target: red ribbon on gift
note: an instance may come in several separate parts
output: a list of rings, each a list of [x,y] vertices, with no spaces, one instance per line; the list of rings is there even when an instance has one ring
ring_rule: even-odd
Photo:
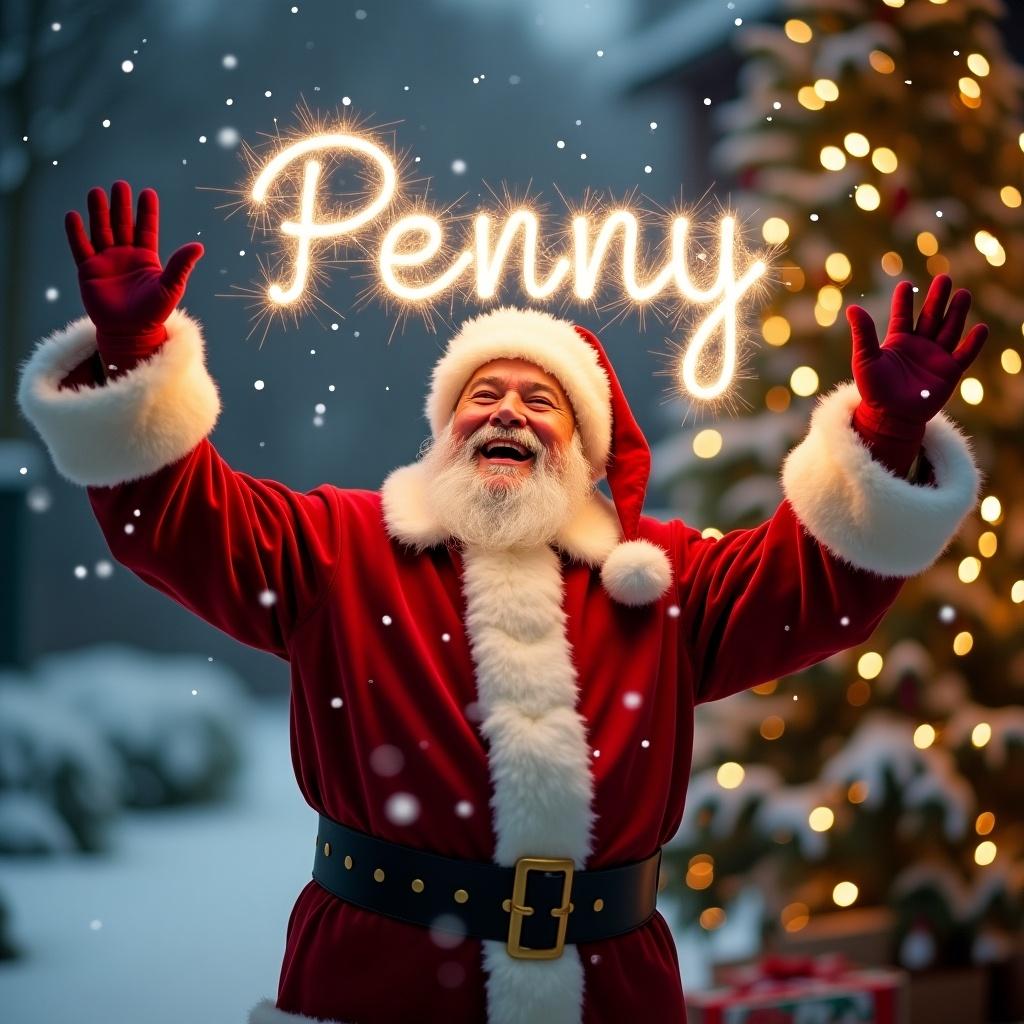
[[[839,953],[814,956],[804,956],[773,954],[764,955],[757,963],[735,969],[727,974],[727,983],[743,993],[756,988],[777,988],[778,983],[803,978],[834,982],[851,971],[851,963]]]

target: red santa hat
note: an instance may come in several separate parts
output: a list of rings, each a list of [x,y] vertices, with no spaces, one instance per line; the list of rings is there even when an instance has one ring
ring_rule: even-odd
[[[664,594],[671,581],[670,563],[663,549],[637,535],[650,469],[650,449],[633,415],[607,355],[597,337],[587,329],[539,310],[502,307],[465,321],[434,368],[425,411],[435,440],[443,431],[470,376],[485,363],[504,358],[528,360],[556,378],[572,404],[585,456],[593,468],[595,482],[606,476],[620,524],[621,539],[602,564],[601,577],[606,590],[618,602],[633,606],[649,604]]]

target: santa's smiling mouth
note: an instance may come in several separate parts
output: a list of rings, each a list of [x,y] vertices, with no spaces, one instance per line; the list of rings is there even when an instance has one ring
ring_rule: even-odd
[[[494,440],[484,443],[478,451],[487,461],[498,462],[509,462],[522,463],[527,462],[534,458],[534,454],[522,445],[508,440]]]

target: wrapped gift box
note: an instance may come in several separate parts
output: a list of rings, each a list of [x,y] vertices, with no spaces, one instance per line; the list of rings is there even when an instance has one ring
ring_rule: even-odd
[[[886,969],[854,969],[843,957],[789,957],[773,956],[731,972],[726,987],[688,994],[687,1002],[689,1024],[907,1024],[906,972]]]

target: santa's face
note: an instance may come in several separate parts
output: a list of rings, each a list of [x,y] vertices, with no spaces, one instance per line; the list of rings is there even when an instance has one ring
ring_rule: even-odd
[[[493,487],[511,486],[534,473],[538,456],[544,448],[555,459],[559,458],[573,437],[576,420],[571,404],[557,379],[533,363],[520,359],[498,359],[484,364],[472,374],[457,403],[452,424],[452,441],[463,445],[484,427],[491,427],[490,438],[481,443],[477,439],[474,460],[477,472]]]
[[[557,380],[529,361],[502,358],[482,365],[471,376],[447,425],[421,455],[429,500],[436,519],[451,535],[470,545],[493,549],[506,549],[551,543],[593,491],[593,471],[585,456],[571,405]]]

